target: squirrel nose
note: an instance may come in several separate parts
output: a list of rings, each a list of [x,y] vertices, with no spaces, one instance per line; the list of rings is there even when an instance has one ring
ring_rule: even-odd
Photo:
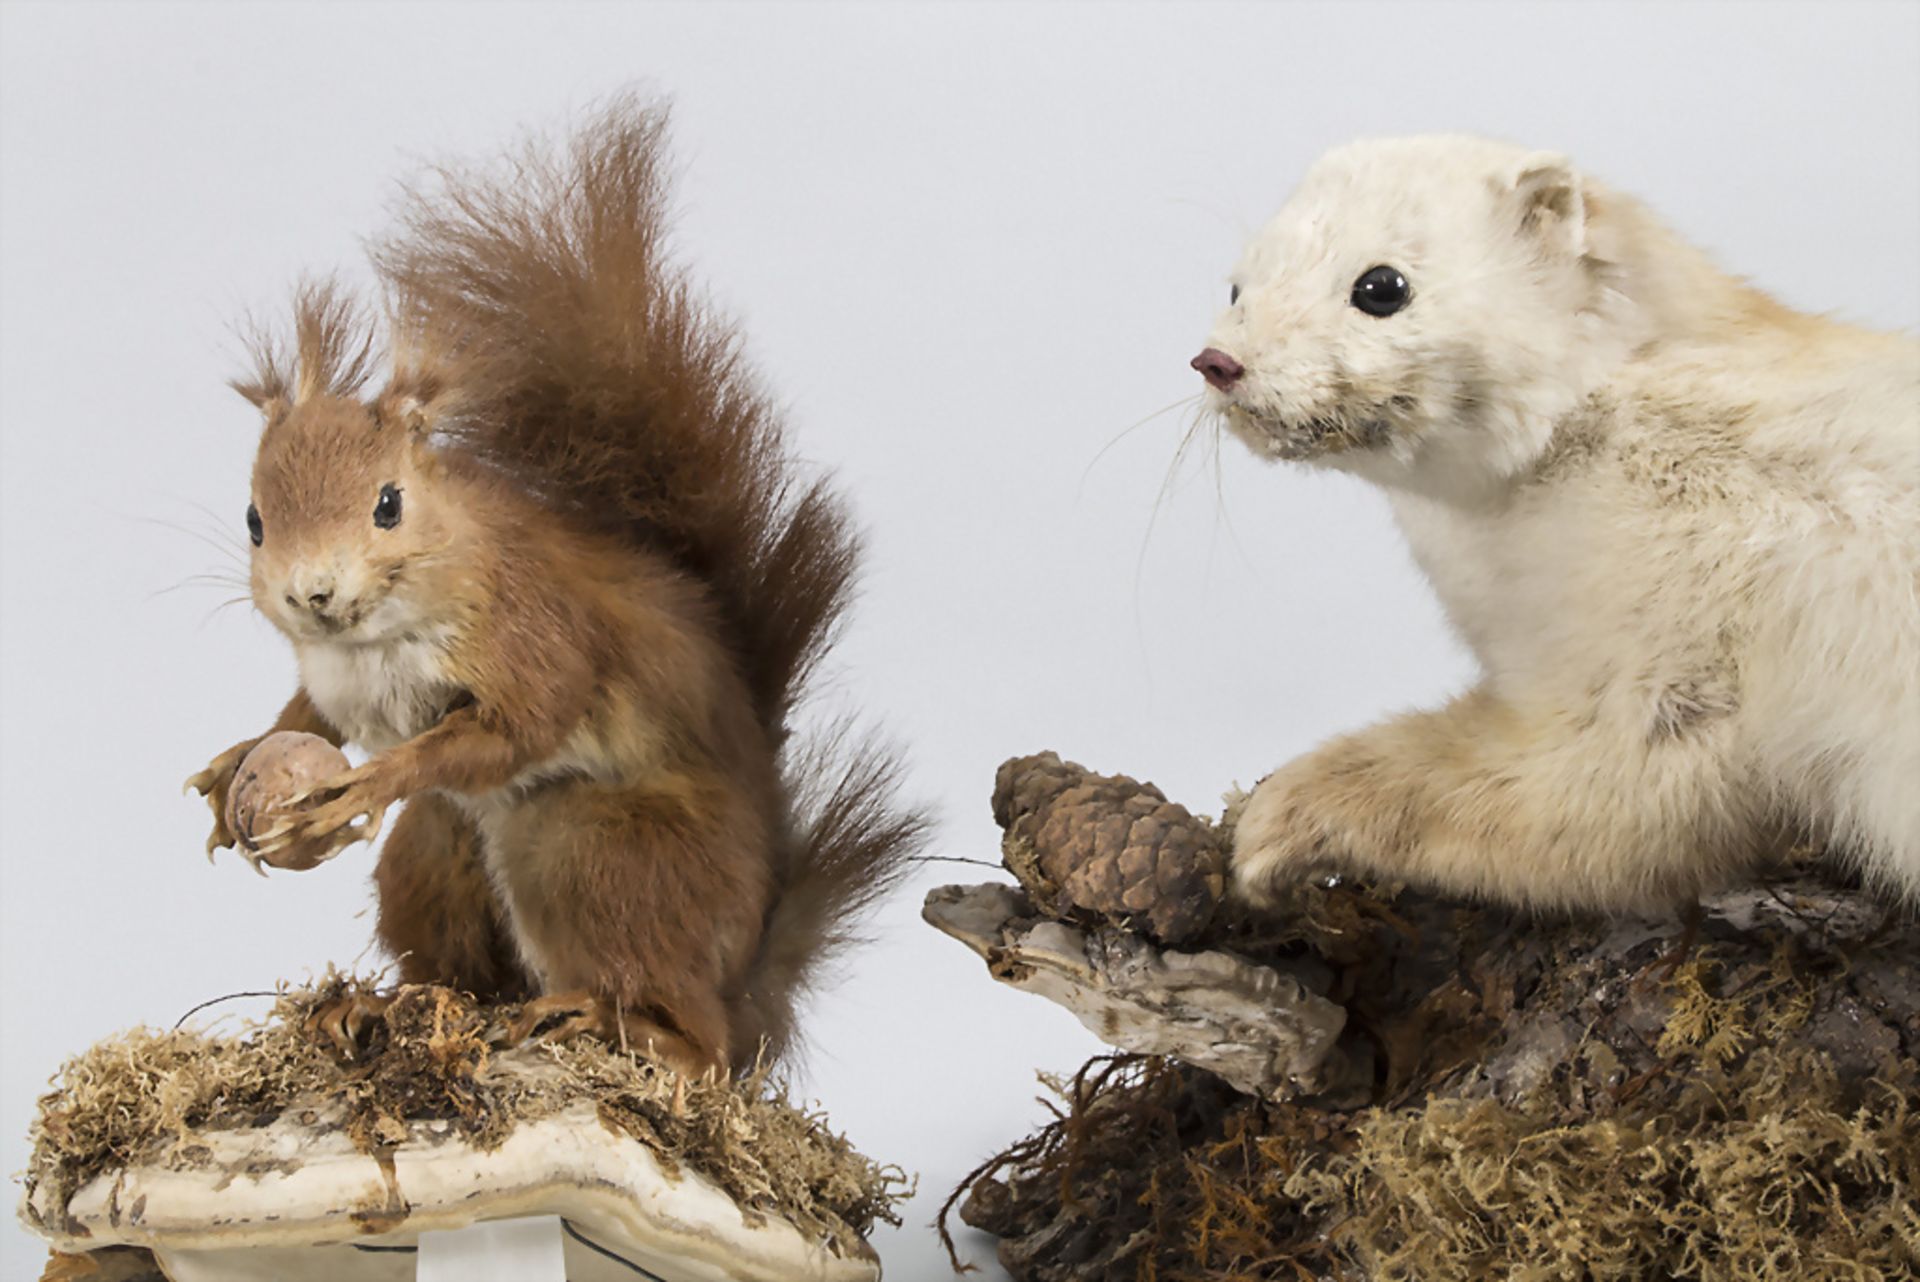
[[[1190,366],[1202,374],[1208,384],[1219,390],[1228,390],[1244,373],[1244,367],[1230,355],[1210,346],[1204,350],[1190,362]]]
[[[305,608],[317,613],[323,612],[333,599],[335,592],[335,585],[329,576],[303,582],[296,580],[285,594],[286,603],[296,609]]]

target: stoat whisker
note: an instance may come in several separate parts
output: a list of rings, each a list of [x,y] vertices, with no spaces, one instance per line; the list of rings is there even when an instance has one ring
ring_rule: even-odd
[[[1112,437],[1096,452],[1083,471],[1076,493],[1076,501],[1084,491],[1086,481],[1092,470],[1116,445],[1140,428],[1173,411],[1199,402],[1201,398],[1198,393],[1180,399],[1149,413]]]
[[[1205,424],[1201,400],[1196,397],[1190,399],[1182,436],[1166,470],[1152,506],[1136,558],[1133,592],[1137,630],[1142,630],[1140,616],[1140,585],[1151,540],[1164,504],[1173,493],[1179,470],[1196,436]]]
[[[1209,453],[1213,469],[1216,505],[1214,530],[1210,538],[1208,557],[1208,571],[1210,575],[1215,536],[1223,525],[1229,540],[1244,566],[1257,573],[1256,566],[1239,537],[1227,506],[1224,484],[1224,470],[1221,451],[1222,435],[1219,420],[1215,416],[1210,425],[1213,429],[1209,437]]]
[[[1169,463],[1151,508],[1135,560],[1132,591],[1132,602],[1136,639],[1140,642],[1144,656],[1144,621],[1141,610],[1141,586],[1146,558],[1162,507],[1171,493],[1178,469],[1195,435],[1202,425],[1201,399],[1196,396],[1157,412],[1156,417],[1182,405],[1186,407],[1182,436]],[[1146,677],[1151,688],[1152,677],[1150,670]]]

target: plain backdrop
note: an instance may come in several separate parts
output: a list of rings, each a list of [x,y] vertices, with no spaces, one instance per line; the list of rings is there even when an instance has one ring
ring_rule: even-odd
[[[202,858],[208,813],[179,783],[216,751],[264,726],[293,687],[288,648],[229,591],[194,580],[241,552],[255,413],[222,385],[238,366],[231,326],[246,309],[272,308],[300,270],[362,271],[358,239],[380,227],[397,181],[434,157],[487,152],[625,87],[671,96],[680,169],[678,244],[784,401],[807,459],[838,471],[872,539],[864,595],[822,710],[854,707],[911,746],[913,788],[942,808],[936,854],[995,859],[988,795],[1000,760],[1040,749],[1150,780],[1200,810],[1331,732],[1455,691],[1472,676],[1376,496],[1352,481],[1262,466],[1203,426],[1176,467],[1198,378],[1188,369],[1242,243],[1324,147],[1366,133],[1469,129],[1565,151],[1792,304],[1890,328],[1920,320],[1920,5],[1729,5],[813,6],[8,4],[0,10],[0,427],[5,432],[0,611],[0,895],[4,895],[3,1163],[19,1171],[34,1099],[63,1057],[127,1025],[169,1023],[202,999],[356,961],[370,967],[369,852],[358,847],[318,871],[259,879],[232,857]],[[978,960],[918,922],[926,889],[989,870],[931,863],[879,915],[872,944],[812,1009],[812,1053],[797,1084],[869,1153],[918,1173],[920,1194],[876,1241],[896,1281],[944,1276],[929,1218],[960,1175],[1043,1117],[1036,1071],[1069,1072],[1100,1047],[1062,1011],[992,984]],[[7,1229],[0,1278],[37,1277],[38,1244]]]

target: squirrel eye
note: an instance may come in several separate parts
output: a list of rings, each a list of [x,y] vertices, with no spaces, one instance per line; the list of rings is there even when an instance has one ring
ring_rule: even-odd
[[[373,519],[376,526],[382,529],[392,529],[400,523],[402,511],[401,490],[391,482],[382,486],[373,514]]]
[[[1237,304],[1241,291],[1240,287],[1236,283],[1230,287],[1230,305]]]
[[[1350,300],[1355,308],[1373,317],[1384,317],[1400,311],[1410,300],[1411,292],[1409,284],[1403,274],[1393,267],[1381,265],[1369,269],[1358,278],[1353,287]]]
[[[250,503],[246,512],[246,524],[251,541],[255,546],[259,546],[263,543],[264,535],[264,528],[262,520],[256,506]]]

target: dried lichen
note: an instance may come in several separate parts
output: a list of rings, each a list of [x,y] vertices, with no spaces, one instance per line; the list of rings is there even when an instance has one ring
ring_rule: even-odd
[[[405,1141],[419,1123],[440,1122],[480,1148],[496,1147],[516,1126],[591,1100],[605,1123],[645,1143],[669,1167],[696,1170],[749,1211],[781,1216],[824,1243],[848,1246],[878,1222],[896,1223],[906,1177],[863,1156],[819,1117],[795,1107],[764,1073],[731,1082],[686,1079],[634,1053],[585,1038],[546,1046],[530,1071],[524,1055],[510,1065],[498,1054],[517,1007],[485,1007],[452,990],[426,985],[401,986],[366,1025],[346,1060],[309,1018],[324,1005],[373,993],[363,981],[331,974],[315,989],[283,993],[267,1019],[237,1035],[138,1029],[105,1040],[67,1062],[40,1104],[26,1180],[28,1195],[47,1189],[49,1205],[64,1207],[73,1192],[103,1172],[141,1162],[189,1168],[207,1157],[196,1138],[208,1132],[264,1126],[290,1109],[337,1109],[354,1144],[369,1153]]]

